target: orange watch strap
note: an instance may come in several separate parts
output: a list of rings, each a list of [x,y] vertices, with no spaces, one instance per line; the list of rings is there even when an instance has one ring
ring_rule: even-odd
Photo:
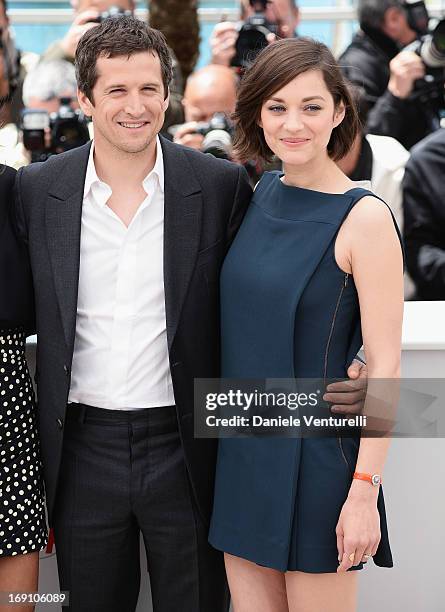
[[[374,484],[372,479],[372,475],[367,473],[354,472],[353,477],[353,479],[358,479],[366,481],[370,483],[370,484]],[[381,479],[380,482],[381,484]]]

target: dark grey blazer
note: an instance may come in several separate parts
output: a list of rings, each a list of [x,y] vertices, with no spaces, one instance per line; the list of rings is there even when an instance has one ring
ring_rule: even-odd
[[[180,430],[188,469],[197,503],[205,523],[209,521],[213,495],[213,484],[217,441],[193,438],[193,381],[195,377],[218,377],[220,368],[219,347],[219,271],[225,255],[240,225],[251,196],[246,172],[239,166],[161,139],[165,169],[164,273],[168,349]],[[36,322],[38,337],[37,362],[38,412],[49,518],[51,523],[62,451],[63,432],[74,344],[78,287],[81,215],[84,183],[90,144],[50,158],[47,162],[33,164],[18,171],[15,187],[15,221],[20,238],[28,245],[35,291]]]

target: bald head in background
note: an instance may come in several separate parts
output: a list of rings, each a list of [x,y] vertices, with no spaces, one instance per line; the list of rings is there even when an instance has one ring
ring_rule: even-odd
[[[209,65],[192,73],[187,80],[182,102],[184,109],[185,123],[177,127],[174,136],[174,142],[200,150],[204,140],[203,136],[196,132],[199,123],[209,122],[216,113],[223,113],[229,116],[234,112],[236,104],[237,94],[238,78],[232,69],[219,65]]]
[[[209,121],[215,113],[224,113],[228,115],[234,112],[235,108],[237,93],[238,78],[234,72],[230,68],[220,65],[209,65],[192,73],[188,79],[184,93],[183,102],[186,122],[195,121]]]

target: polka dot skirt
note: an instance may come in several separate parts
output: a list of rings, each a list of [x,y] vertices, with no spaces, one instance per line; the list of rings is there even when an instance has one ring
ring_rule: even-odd
[[[47,533],[45,514],[43,487],[33,388],[25,359],[25,333],[20,329],[0,330],[0,557],[18,555],[40,550],[46,545]]]

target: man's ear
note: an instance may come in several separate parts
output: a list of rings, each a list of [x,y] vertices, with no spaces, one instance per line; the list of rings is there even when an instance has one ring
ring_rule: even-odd
[[[338,106],[336,107],[334,115],[334,123],[333,127],[336,128],[343,120],[344,119],[346,110],[345,111],[345,106],[344,102],[340,102]]]
[[[167,97],[164,99],[163,104],[163,111],[166,112],[170,102],[170,89],[168,89]]]
[[[77,91],[77,97],[79,105],[82,111],[86,116],[91,117],[93,113],[92,112],[93,107],[94,109],[94,105],[87,96],[87,95],[78,88]]]

